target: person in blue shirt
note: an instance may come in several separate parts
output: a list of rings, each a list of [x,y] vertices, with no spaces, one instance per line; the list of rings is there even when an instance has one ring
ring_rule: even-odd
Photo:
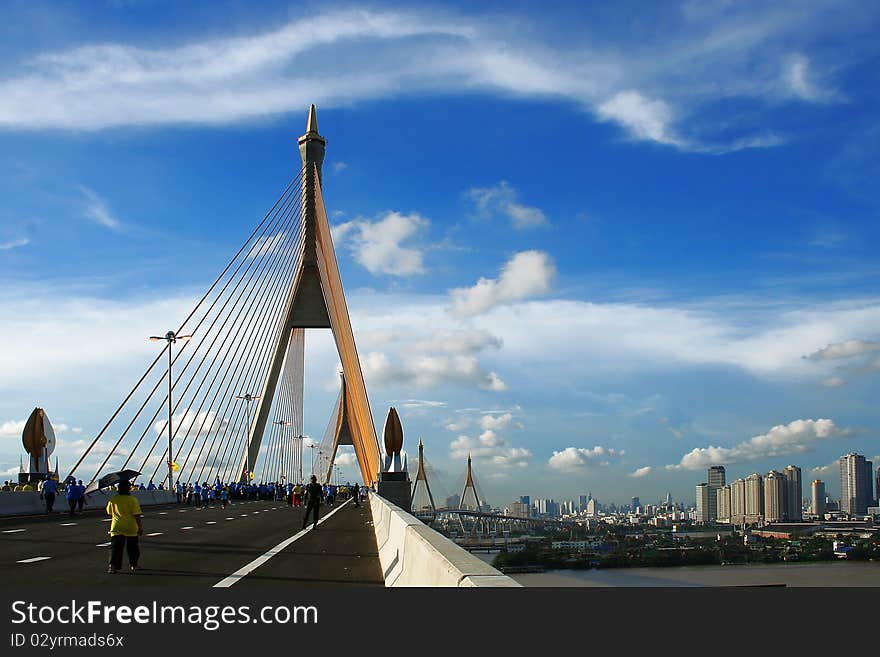
[[[193,488],[193,499],[194,505],[197,509],[201,507],[201,496],[202,488],[200,484],[196,482]]]
[[[42,495],[46,505],[46,513],[48,514],[52,513],[57,491],[57,482],[48,475],[42,486]]]
[[[86,488],[81,478],[77,483],[79,491],[79,496],[77,502],[78,511],[82,513],[85,500],[86,500],[85,495]]]
[[[181,503],[183,498],[184,488],[183,484],[179,480],[176,485],[176,497],[177,503]]]
[[[147,487],[148,492],[156,489],[156,487],[154,483],[151,478]]]
[[[66,485],[66,497],[69,507],[69,512],[71,516],[73,516],[77,507],[84,496],[84,487],[81,488],[75,481]]]

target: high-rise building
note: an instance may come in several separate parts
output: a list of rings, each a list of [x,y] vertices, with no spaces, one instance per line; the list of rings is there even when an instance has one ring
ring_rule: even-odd
[[[716,517],[717,522],[726,523],[731,522],[731,485],[726,485],[716,490],[717,500],[717,519]]]
[[[734,524],[741,524],[745,515],[745,479],[739,478],[730,484],[731,492],[730,515],[730,522]]]
[[[875,486],[874,491],[875,489],[874,499],[875,505],[880,506],[880,467],[878,467],[875,474]]]
[[[513,502],[508,510],[508,515],[519,518],[530,518],[530,507],[528,504],[524,504],[521,500]]]
[[[710,518],[714,520],[718,516],[717,511],[717,490],[726,484],[726,475],[724,466],[712,466],[708,468],[707,477],[707,483],[710,489],[709,494]]]
[[[598,515],[598,502],[590,496],[587,504],[586,511],[586,515],[591,516],[589,517],[594,517]]]
[[[519,501],[520,503],[530,507],[531,505],[530,496],[528,495],[523,495],[525,496],[520,496]]]
[[[672,505],[672,500],[671,493],[667,492],[665,500],[665,504],[668,506]],[[880,474],[880,471],[878,471],[878,474]],[[877,487],[880,488],[880,486]]]
[[[710,492],[714,493],[706,482],[696,485],[696,513],[695,520],[698,522],[708,523],[712,517],[711,513]]]
[[[633,496],[631,502],[631,510],[634,514],[635,513],[641,505],[640,500],[638,496]]]
[[[812,513],[819,516],[820,520],[823,517],[826,510],[826,496],[825,485],[823,481],[817,479],[812,482],[811,491],[812,489]]]
[[[759,520],[764,514],[764,502],[763,479],[760,474],[754,473],[745,478],[745,516],[747,522],[754,522]]]
[[[787,519],[787,481],[784,475],[778,471],[772,470],[764,478],[764,517],[767,522],[778,522]]]
[[[799,521],[803,519],[803,509],[801,468],[793,465],[790,465],[784,468],[783,473],[787,482],[787,511],[786,516],[788,521]]]
[[[455,509],[459,508],[461,499],[459,495],[454,494],[446,498],[446,507],[450,509]]]
[[[852,515],[861,515],[865,514],[872,497],[872,462],[866,461],[864,456],[856,453],[851,453],[839,458],[840,481],[841,489],[840,510]]]
[[[580,495],[578,502],[578,512],[585,512],[589,498],[585,495]]]

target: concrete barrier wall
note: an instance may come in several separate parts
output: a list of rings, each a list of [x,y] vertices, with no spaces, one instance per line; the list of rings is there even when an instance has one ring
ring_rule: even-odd
[[[40,499],[40,493],[33,491],[23,492],[0,492],[0,516],[32,515],[45,513],[45,502]],[[136,490],[131,493],[138,499],[141,506],[172,503],[176,500],[176,496],[168,491],[146,491]],[[109,499],[114,493],[98,491],[86,496],[85,509],[103,509]],[[55,511],[64,511],[68,509],[67,501],[63,493],[56,495]]]
[[[518,583],[432,529],[418,519],[374,493],[369,496],[378,550],[386,587],[520,587]]]

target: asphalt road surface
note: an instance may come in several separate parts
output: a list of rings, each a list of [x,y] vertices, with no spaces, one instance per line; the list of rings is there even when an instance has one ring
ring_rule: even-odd
[[[320,508],[327,520],[290,541],[301,530],[302,510],[290,508],[283,502],[240,501],[222,510],[218,504],[208,510],[179,505],[144,506],[144,535],[141,539],[141,570],[130,574],[126,555],[123,561],[124,570],[112,575],[105,573],[109,557],[109,520],[101,509],[69,517],[68,513],[0,519],[0,577],[6,584],[26,586],[45,584],[54,588],[65,585],[118,587],[176,585],[210,588],[224,581],[235,588],[277,586],[384,586],[368,504],[355,508],[352,503]],[[275,553],[272,549],[283,543],[289,543]],[[248,573],[229,579],[244,568]],[[245,568],[256,560],[259,566]]]

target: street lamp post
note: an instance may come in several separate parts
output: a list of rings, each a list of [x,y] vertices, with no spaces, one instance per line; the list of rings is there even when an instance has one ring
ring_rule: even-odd
[[[284,438],[284,430],[280,428],[281,434],[281,439],[279,442],[280,447],[279,472],[281,476],[286,478],[286,472],[280,472],[281,469],[287,469],[288,464],[287,461],[284,446],[285,445]],[[281,420],[276,420],[272,423],[281,427],[291,426],[292,422]],[[267,458],[270,455],[266,454]]]
[[[311,474],[315,474],[315,470],[314,466],[315,460],[315,455],[314,450],[315,450],[317,446],[313,444],[310,444],[309,447],[311,451]]]
[[[188,341],[193,335],[178,335],[173,331],[169,331],[163,336],[150,336],[150,341],[159,341],[163,340],[167,341],[168,355],[168,419],[167,423],[168,427],[168,478],[169,490],[174,491],[174,474],[172,419],[172,389],[173,385],[172,372],[172,345],[178,341]]]
[[[250,483],[251,470],[250,457],[251,433],[251,425],[249,405],[252,401],[260,399],[260,396],[252,395],[249,393],[244,393],[246,394],[236,396],[236,399],[245,401],[246,405],[246,424],[247,438],[245,459],[246,471],[245,476],[247,480],[246,483]]]

